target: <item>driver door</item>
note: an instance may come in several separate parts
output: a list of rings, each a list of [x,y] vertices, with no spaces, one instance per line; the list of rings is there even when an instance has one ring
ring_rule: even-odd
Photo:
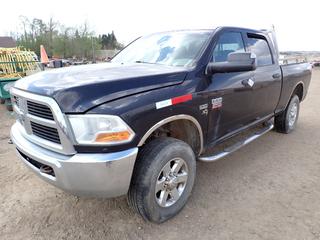
[[[253,77],[253,71],[247,71],[245,72],[217,73],[208,77],[208,87],[206,90],[209,97],[209,107],[210,109],[208,118],[208,138],[209,142],[213,142],[219,138],[242,127],[255,120],[252,112],[254,99],[253,88],[244,83]],[[220,35],[216,44],[213,50],[211,61],[216,62],[222,62],[227,61],[228,54],[235,52],[246,52],[246,50],[242,34],[241,32],[231,31],[223,31]]]

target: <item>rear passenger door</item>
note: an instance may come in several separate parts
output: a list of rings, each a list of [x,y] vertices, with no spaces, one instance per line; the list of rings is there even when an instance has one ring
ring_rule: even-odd
[[[255,33],[246,32],[244,37],[246,45],[247,50],[255,54],[257,58],[257,67],[254,73],[252,80],[254,81],[253,90],[253,100],[251,107],[254,115],[257,119],[262,118],[269,115],[273,113],[276,107],[279,100],[281,89],[281,71],[279,65],[272,52],[268,40],[265,36]]]

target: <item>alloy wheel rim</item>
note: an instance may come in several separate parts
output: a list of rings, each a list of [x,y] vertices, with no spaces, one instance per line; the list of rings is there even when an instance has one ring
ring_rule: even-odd
[[[174,158],[166,163],[164,167],[161,170],[158,176],[156,183],[155,190],[155,194],[156,200],[159,206],[164,207],[169,207],[176,203],[179,200],[185,189],[188,178],[188,167],[185,161],[181,158]]]
[[[291,108],[289,112],[289,126],[292,127],[293,127],[294,123],[295,124],[297,116],[298,108],[298,107],[297,103],[294,103]]]

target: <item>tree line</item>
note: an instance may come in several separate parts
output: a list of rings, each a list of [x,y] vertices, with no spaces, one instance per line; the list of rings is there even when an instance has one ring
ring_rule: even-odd
[[[84,22],[81,26],[71,27],[66,26],[57,21],[52,18],[47,22],[37,18],[30,19],[26,17],[20,17],[22,27],[20,32],[13,34],[17,42],[17,45],[33,51],[40,57],[40,45],[44,45],[48,56],[52,57],[86,59],[93,59],[95,51],[104,49],[109,50],[120,49],[124,46],[118,42],[114,32],[100,35],[97,36],[89,27],[88,23]]]

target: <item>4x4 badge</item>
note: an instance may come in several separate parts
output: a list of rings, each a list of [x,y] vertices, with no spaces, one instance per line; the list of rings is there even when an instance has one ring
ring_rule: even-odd
[[[206,103],[207,104],[203,104],[199,106],[199,110],[200,110],[202,115],[208,115],[208,104]]]

